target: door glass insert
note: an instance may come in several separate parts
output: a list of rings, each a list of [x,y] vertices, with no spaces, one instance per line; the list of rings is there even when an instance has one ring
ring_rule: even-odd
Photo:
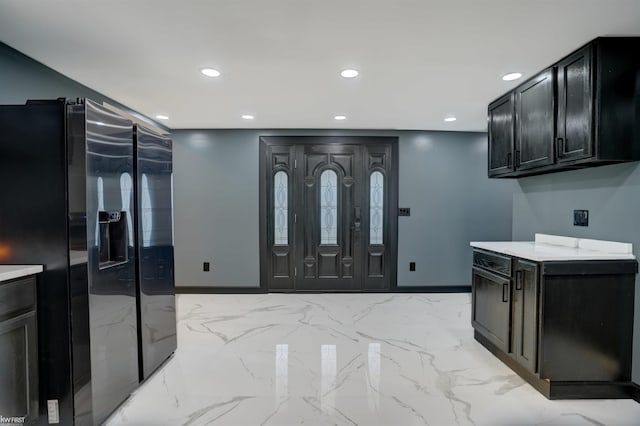
[[[384,186],[384,175],[379,171],[373,171],[370,176],[370,244],[383,244],[383,226]]]
[[[325,170],[321,175],[320,180],[321,192],[320,196],[321,240],[321,244],[337,244],[337,174],[332,170]]]
[[[275,172],[274,181],[274,245],[288,245],[288,176],[286,172],[282,171]]]

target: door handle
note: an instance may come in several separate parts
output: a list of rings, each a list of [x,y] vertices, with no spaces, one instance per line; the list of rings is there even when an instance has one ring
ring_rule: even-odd
[[[519,271],[516,271],[516,290],[522,290],[522,276],[523,272],[521,270],[517,270]]]
[[[502,302],[508,302],[508,283],[504,283],[503,285],[502,294]]]
[[[361,223],[361,207],[354,207],[354,229],[355,233],[360,231]]]
[[[564,155],[564,142],[563,138],[557,138],[558,146],[558,156],[561,157]]]

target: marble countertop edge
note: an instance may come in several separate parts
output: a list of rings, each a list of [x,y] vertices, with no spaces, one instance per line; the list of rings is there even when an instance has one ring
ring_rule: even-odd
[[[611,246],[607,244],[603,244],[603,249],[597,249],[598,245],[589,245],[588,248],[580,245],[578,240],[577,247],[551,244],[545,242],[525,241],[520,241],[470,242],[471,246],[477,248],[540,262],[549,261],[569,261],[592,260],[635,260],[630,243],[628,253],[624,247],[621,249],[617,246]],[[610,247],[614,249],[611,251],[606,249]]]
[[[27,276],[43,272],[43,265],[0,265],[0,281],[6,281]]]

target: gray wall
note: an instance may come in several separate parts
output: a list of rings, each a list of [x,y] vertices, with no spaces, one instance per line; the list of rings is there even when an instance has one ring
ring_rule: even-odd
[[[400,206],[412,208],[412,217],[399,217],[399,261],[398,284],[405,286],[436,285],[469,285],[470,252],[468,242],[472,240],[511,240],[531,240],[535,232],[626,241],[634,243],[636,257],[640,257],[640,166],[636,163],[502,181],[486,179],[486,135],[470,133],[375,131],[268,131],[244,130],[192,131],[175,131],[175,208],[176,276],[178,285],[211,286],[257,286],[259,281],[258,222],[258,135],[330,135],[335,134],[396,136],[400,137]],[[99,102],[105,101],[133,113],[129,108],[68,78],[0,43],[0,104],[21,104],[30,98],[35,99],[89,97]],[[640,380],[640,291],[636,291],[634,381]],[[574,208],[589,209],[591,225],[587,228],[573,227],[571,214]],[[201,263],[210,259],[213,267],[209,274],[201,272]],[[409,261],[417,261],[417,271],[412,273],[407,270]]]
[[[176,275],[178,286],[259,286],[258,135],[329,135],[333,134],[395,136],[400,137],[400,188],[399,199],[401,207],[411,207],[413,216],[399,218],[399,262],[398,283],[405,286],[442,285],[470,285],[470,240],[507,240],[511,238],[511,197],[513,182],[488,180],[486,176],[486,135],[479,133],[374,131],[281,131],[235,130],[189,131],[173,131],[175,141],[175,215]],[[22,104],[28,99],[43,99],[87,97],[99,102],[106,101],[156,125],[162,126],[109,98],[51,69],[0,42],[0,104]],[[212,262],[212,272],[203,273],[201,263],[206,260]],[[409,261],[416,261],[417,272],[408,272]]]
[[[513,199],[513,240],[532,240],[535,232],[627,242],[633,243],[635,256],[640,259],[640,164],[636,162],[518,179]],[[637,287],[640,280],[637,276],[634,331],[634,382],[640,382],[640,292]],[[573,209],[589,209],[589,227],[573,227]]]
[[[486,133],[404,131],[253,130],[174,130],[174,161],[176,283],[180,286],[235,287],[259,287],[259,216],[258,139],[260,135],[358,135],[399,137],[399,205],[411,208],[411,217],[399,217],[398,286],[470,285],[471,250],[468,243],[473,240],[510,240],[513,181],[488,180],[486,176]],[[211,261],[211,272],[202,272],[202,261]],[[417,271],[409,272],[409,261],[416,261]]]
[[[71,79],[34,60],[5,44],[0,41],[0,104],[23,104],[29,99],[55,99],[62,97],[73,99],[80,97],[87,97],[99,103],[106,102],[123,110],[151,124],[167,130],[166,126],[140,114],[126,106]]]

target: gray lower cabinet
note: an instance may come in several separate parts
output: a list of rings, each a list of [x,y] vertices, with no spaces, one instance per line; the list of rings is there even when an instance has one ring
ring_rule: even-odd
[[[635,388],[631,381],[635,281],[638,265],[636,260],[586,261],[552,261],[536,262],[474,248],[472,280],[472,323],[475,339],[549,399],[590,398],[635,398]]]
[[[37,335],[35,305],[35,277],[0,282],[0,414],[4,417],[24,417],[25,424],[33,422],[38,418],[38,370]]]

